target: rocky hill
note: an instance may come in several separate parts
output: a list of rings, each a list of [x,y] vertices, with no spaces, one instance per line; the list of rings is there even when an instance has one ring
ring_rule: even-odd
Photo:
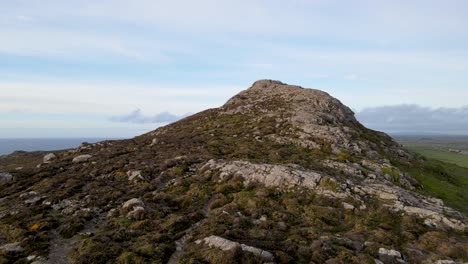
[[[207,110],[143,135],[127,140],[82,144],[79,148],[49,153],[29,153],[19,152],[0,158],[0,263],[296,263],[462,263],[468,260],[467,220],[465,215],[445,205],[442,200],[422,195],[420,191],[423,187],[410,173],[416,169],[424,172],[425,161],[404,150],[387,135],[367,129],[356,120],[351,110],[326,93],[269,80],[261,80],[232,98],[223,107]]]

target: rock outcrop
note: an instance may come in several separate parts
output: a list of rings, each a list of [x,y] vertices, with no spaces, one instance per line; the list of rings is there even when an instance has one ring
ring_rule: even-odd
[[[196,244],[204,243],[208,246],[218,248],[224,251],[228,251],[233,250],[239,247],[242,251],[249,252],[259,257],[268,262],[274,261],[274,257],[272,253],[258,248],[235,242],[229,240],[218,236],[210,236],[200,240],[195,241]]]
[[[12,174],[5,172],[0,172],[0,184],[12,181],[14,180],[14,176]]]
[[[237,161],[227,162],[211,160],[200,170],[219,170],[220,172],[219,176],[221,181],[222,180],[228,177],[238,176],[243,178],[247,182],[258,182],[267,186],[274,187],[290,188],[302,186],[303,187],[312,188],[316,187],[322,176],[320,173],[305,170],[297,166],[292,165],[288,166],[284,166],[267,164],[255,164],[243,161]]]
[[[0,250],[7,251],[5,252],[12,253],[16,253],[24,251],[23,247],[21,246],[19,242],[15,242],[17,243],[11,243],[0,246]]]
[[[85,154],[87,155],[80,155],[78,156],[73,158],[72,162],[75,163],[79,163],[88,161],[91,157],[92,159],[92,155],[91,155]]]
[[[57,157],[54,153],[50,153],[46,154],[43,158],[43,163],[50,163],[54,160],[58,158]]]

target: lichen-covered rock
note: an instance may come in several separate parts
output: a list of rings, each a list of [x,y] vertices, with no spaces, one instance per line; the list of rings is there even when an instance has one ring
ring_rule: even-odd
[[[140,170],[130,170],[127,172],[128,180],[131,181],[135,181],[144,180],[144,178]]]
[[[15,253],[24,251],[24,248],[19,244],[21,243],[17,242],[15,243],[11,243],[5,244],[0,246],[0,250],[2,250],[8,252],[13,252]]]
[[[409,214],[424,218],[427,225],[431,226],[440,227],[445,226],[455,230],[464,231],[467,227],[466,223],[453,217],[459,217],[459,214],[454,210],[445,206],[439,199],[428,198],[416,193],[402,188],[396,185],[390,184],[383,178],[357,183],[348,180],[341,188],[330,189],[328,185],[338,186],[337,180],[314,171],[306,170],[297,166],[290,166],[266,164],[258,164],[245,161],[233,161],[211,160],[201,167],[201,171],[212,170],[218,170],[220,180],[227,179],[234,176],[242,177],[247,182],[258,182],[270,187],[287,188],[297,187],[301,186],[314,190],[321,195],[333,198],[343,199],[350,197],[358,201],[363,200],[360,198],[369,195],[374,195],[387,202],[390,207],[397,211],[403,211]],[[350,204],[343,204],[346,209],[352,210],[355,207]],[[452,213],[452,218],[444,216],[443,213]],[[363,204],[361,208],[367,208]],[[329,164],[337,164],[335,163],[326,162]],[[371,163],[364,163],[368,165]]]
[[[242,161],[235,161],[229,162],[210,160],[202,169],[220,170],[220,180],[234,176],[240,176],[247,182],[258,182],[268,186],[289,188],[301,186],[311,188],[315,188],[322,177],[323,176],[319,173],[302,169],[297,166],[288,166],[265,164],[258,164]]]
[[[434,227],[446,227],[463,232],[468,228],[468,225],[464,216],[451,208],[445,206],[441,200],[423,196],[414,192],[406,190],[398,186],[379,183],[373,183],[369,184],[364,184],[360,189],[369,194],[373,194],[386,201],[393,210],[405,212],[406,214],[413,215],[423,218],[426,225]]]
[[[344,151],[350,154],[361,155],[377,150],[378,148],[364,140],[355,140],[364,134],[352,111],[338,100],[325,92],[313,89],[307,89],[294,85],[288,85],[279,81],[267,80],[259,80],[248,89],[231,98],[220,110],[224,115],[245,114],[255,114],[257,118],[268,117],[273,117],[287,124],[294,132],[294,137],[281,135],[269,135],[267,136],[281,144],[290,143],[313,149],[319,149],[329,145],[335,154]],[[403,150],[389,137],[382,133],[376,133],[386,146],[385,151],[401,157],[410,155]]]
[[[40,197],[38,192],[34,191],[28,191],[30,192],[22,193],[19,197],[23,199],[24,199],[24,203],[29,205],[33,205],[40,201],[42,198]]]
[[[57,211],[60,211],[62,214],[67,215],[72,215],[76,212],[81,209],[83,205],[82,202],[74,199],[65,199],[53,205],[52,204],[52,208]]]
[[[363,177],[362,168],[357,164],[347,164],[335,161],[330,160],[326,160],[322,162],[324,166],[340,171],[345,174],[350,175],[357,177]]]
[[[130,211],[135,207],[140,207],[144,208],[145,206],[145,205],[142,200],[141,200],[137,198],[133,198],[129,200],[122,204],[122,208],[125,212],[129,212]]]
[[[146,212],[145,208],[141,206],[136,206],[132,208],[133,209],[126,214],[127,218],[134,220],[142,220],[145,218]]]
[[[203,239],[195,241],[196,244],[204,243],[208,246],[218,248],[224,251],[235,250],[233,249],[239,248],[243,251],[252,253],[257,256],[260,257],[266,261],[274,261],[274,255],[270,252],[261,249],[236,242],[217,236],[212,235]]]
[[[200,241],[200,240],[195,242],[198,244],[202,242],[206,243],[209,246],[218,248],[224,251],[232,250],[236,248],[240,247],[240,244],[218,236],[214,236],[207,237]]]
[[[401,263],[405,263],[407,262],[402,259],[402,256],[400,252],[392,249],[389,250],[384,248],[379,248],[378,254],[379,252],[379,258],[382,262],[386,264]]]
[[[153,138],[150,145],[149,144],[150,147],[158,144],[158,139],[157,138]]]
[[[80,155],[73,158],[72,162],[74,163],[78,163],[85,162],[92,158],[92,155],[87,154],[85,155]]]
[[[451,260],[439,260],[434,263],[436,264],[457,264],[455,261]]]
[[[0,184],[12,181],[16,178],[11,174],[6,172],[5,172],[0,172]]]
[[[50,163],[56,159],[57,159],[57,156],[53,153],[50,153],[46,154],[43,158],[43,163]]]
[[[354,210],[355,208],[354,206],[348,203],[344,202],[342,204],[344,209],[347,210]]]

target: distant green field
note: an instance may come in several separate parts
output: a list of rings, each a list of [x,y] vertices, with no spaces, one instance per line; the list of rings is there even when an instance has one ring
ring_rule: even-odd
[[[468,155],[455,153],[443,150],[435,149],[429,147],[419,146],[410,146],[412,145],[406,147],[412,151],[422,155],[426,157],[426,158],[438,160],[449,163],[452,163],[462,167],[468,168]]]
[[[422,166],[411,166],[406,169],[425,187],[417,189],[419,192],[442,199],[446,204],[468,215],[468,155],[456,153],[448,151],[450,149],[457,149],[463,151],[468,151],[468,137],[434,137],[430,138],[416,137],[397,137],[396,140],[405,146],[404,147],[413,152],[422,155],[426,160]]]
[[[419,136],[397,136],[394,138],[406,148],[414,152],[424,156],[429,159],[433,159],[449,163],[468,168],[468,145],[468,136],[433,136],[429,137]],[[451,152],[450,149],[463,152],[465,154]]]
[[[423,167],[411,167],[407,169],[424,187],[419,192],[442,199],[446,204],[462,212],[466,215],[468,215],[468,168],[448,163],[433,159],[427,159]]]

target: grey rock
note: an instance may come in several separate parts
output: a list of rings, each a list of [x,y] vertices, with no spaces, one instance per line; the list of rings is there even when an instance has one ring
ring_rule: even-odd
[[[127,173],[128,179],[129,181],[133,181],[144,180],[144,176],[143,178],[141,171],[137,170],[129,170]]]
[[[288,228],[286,223],[282,221],[279,221],[277,225],[279,230],[284,231],[288,229],[286,228]]]
[[[154,138],[149,146],[153,146],[158,144],[158,142],[159,142],[157,138]]]
[[[25,199],[24,203],[27,204],[35,204],[41,200],[42,198],[40,197],[38,192],[34,191],[30,191],[30,192],[23,193],[18,197]]]
[[[358,177],[363,177],[362,171],[360,168],[356,168],[356,166],[331,160],[325,160],[322,164],[327,167],[340,171],[345,174]]]
[[[15,242],[17,243],[11,243],[5,244],[1,246],[0,245],[0,249],[5,251],[8,252],[20,252],[24,251],[23,247],[21,246],[19,242]]]
[[[219,180],[222,181],[231,177],[237,176],[243,178],[245,182],[258,182],[270,187],[277,187],[281,189],[286,189],[300,186],[315,190],[318,194],[332,198],[344,199],[350,197],[357,201],[364,201],[360,198],[369,195],[374,195],[383,200],[393,211],[403,211],[408,214],[412,214],[425,219],[425,223],[430,226],[438,227],[445,226],[463,232],[467,227],[466,219],[454,210],[448,207],[444,206],[440,200],[426,197],[388,182],[381,178],[377,177],[371,181],[365,180],[359,183],[354,183],[349,180],[343,183],[336,179],[319,173],[314,171],[306,170],[296,165],[287,165],[258,164],[245,161],[233,161],[211,160],[201,167],[201,171],[219,171]],[[376,170],[391,166],[387,164],[380,164],[373,161],[362,161],[368,167],[375,167]],[[331,185],[342,186],[343,190],[329,188],[326,184],[322,186],[321,181],[335,183]],[[349,209],[355,209],[350,205],[342,205]],[[365,210],[367,206],[363,205],[360,209]]]
[[[145,204],[140,199],[136,198],[133,198],[123,203],[122,208],[128,212],[129,211],[135,207],[145,207]]]
[[[312,188],[316,187],[322,176],[322,175],[316,172],[305,170],[297,166],[288,166],[265,164],[257,164],[244,161],[236,161],[228,162],[211,160],[200,169],[202,170],[210,169],[212,170],[220,170],[220,179],[222,180],[229,177],[236,176],[240,176],[247,182],[260,182],[266,186],[292,188],[290,187],[302,186]]]
[[[0,184],[3,183],[9,182],[14,180],[15,178],[12,174],[5,172],[0,172]]]
[[[130,219],[133,220],[142,220],[145,218],[146,212],[145,208],[141,206],[134,206],[132,210],[128,212],[126,216]]]
[[[30,192],[23,193],[18,197],[22,198],[25,198],[39,195],[39,193],[35,191],[28,191]]]
[[[118,213],[117,209],[113,208],[109,210],[106,216],[108,218],[112,218],[118,215]]]
[[[392,249],[379,248],[378,255],[379,253],[379,259],[384,263],[406,263],[402,258],[402,256],[400,252]]]
[[[57,157],[54,153],[50,153],[46,154],[43,158],[43,163],[50,163],[54,160],[58,158]]]
[[[41,198],[37,196],[36,196],[34,197],[33,197],[24,201],[24,203],[29,204],[34,204],[41,200]]]
[[[386,202],[394,211],[401,211],[407,214],[416,216],[424,219],[425,224],[432,227],[446,227],[463,232],[467,229],[468,226],[465,218],[456,211],[443,205],[439,199],[430,198],[402,188],[396,185],[379,183],[370,183],[362,185],[363,189],[366,193],[375,195]]]
[[[209,246],[212,247],[218,248],[224,251],[226,251],[234,249],[240,247],[239,243],[228,240],[221,237],[212,235],[212,236],[207,237],[202,240],[197,240],[196,243],[199,244],[203,242]]]
[[[270,252],[261,249],[236,242],[217,236],[212,235],[203,239],[195,241],[196,244],[204,243],[208,246],[218,248],[224,251],[232,250],[236,248],[241,248],[242,251],[253,253],[255,255],[261,257],[265,261],[274,261],[274,255]]]
[[[354,210],[355,208],[354,206],[348,203],[344,202],[342,202],[343,208],[346,210]]]
[[[87,154],[85,155],[80,155],[73,158],[72,162],[74,163],[78,163],[85,162],[92,158],[92,155]]]
[[[82,205],[80,201],[71,199],[65,199],[56,204],[52,205],[52,209],[59,211],[63,214],[66,215],[73,215],[73,214],[81,209]]]

